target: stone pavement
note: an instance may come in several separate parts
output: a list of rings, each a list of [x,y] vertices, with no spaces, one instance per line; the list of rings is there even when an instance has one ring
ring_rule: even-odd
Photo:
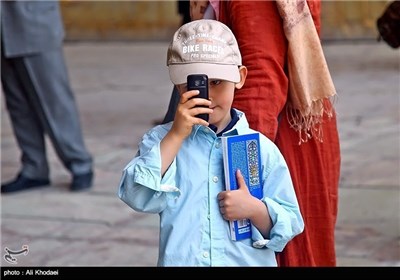
[[[51,164],[51,187],[9,195],[1,195],[1,264],[10,268],[14,265],[5,261],[5,247],[17,251],[28,245],[29,254],[16,256],[18,266],[155,266],[158,246],[158,215],[135,213],[116,196],[117,188],[122,170],[136,152],[137,143],[144,132],[150,128],[153,120],[161,118],[165,113],[172,88],[166,66],[166,42],[133,42],[129,43],[66,43],[65,48],[71,82],[76,93],[84,134],[88,148],[94,155],[96,176],[94,186],[89,192],[77,193],[69,192],[70,175],[62,166],[48,141],[48,154]],[[336,233],[338,266],[400,266],[400,106],[400,54],[383,43],[324,44],[325,53],[339,96],[336,104],[341,141],[342,165],[339,195],[339,214]],[[19,154],[6,112],[2,94],[1,111],[1,181],[11,180],[19,169]]]

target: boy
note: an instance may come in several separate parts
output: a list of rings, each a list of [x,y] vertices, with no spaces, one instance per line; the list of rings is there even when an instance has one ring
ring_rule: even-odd
[[[236,172],[239,190],[225,191],[221,138],[222,135],[251,133],[256,131],[249,128],[245,114],[231,107],[235,89],[243,87],[247,74],[247,68],[241,65],[241,57],[236,40],[230,29],[219,21],[203,19],[187,23],[177,30],[169,47],[167,61],[171,80],[178,88],[180,95],[180,102],[173,122],[157,126],[145,134],[141,142],[136,156],[125,168],[121,179],[118,196],[136,211],[160,214],[160,242],[158,266],[277,266],[274,252],[280,252],[292,238],[303,231],[304,225],[287,166],[277,147],[264,136],[260,134],[263,198],[259,200],[251,195],[240,172]],[[188,74],[207,74],[209,79],[209,100],[195,97],[200,93],[196,90],[186,91],[186,81]],[[231,241],[228,220],[239,220],[250,219],[252,226],[252,237],[241,241]],[[197,114],[209,114],[209,121],[198,118]]]

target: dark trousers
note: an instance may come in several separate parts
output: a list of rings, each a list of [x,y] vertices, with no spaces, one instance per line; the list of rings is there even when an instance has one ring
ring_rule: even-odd
[[[21,173],[25,176],[33,179],[49,177],[49,169],[46,156],[45,141],[45,134],[49,137],[59,158],[67,169],[74,175],[84,174],[92,170],[92,159],[85,147],[81,130],[79,116],[73,93],[70,87],[62,49],[61,48],[42,53],[12,58],[6,58],[2,51],[1,58],[1,79],[7,108],[15,136],[21,152]]]

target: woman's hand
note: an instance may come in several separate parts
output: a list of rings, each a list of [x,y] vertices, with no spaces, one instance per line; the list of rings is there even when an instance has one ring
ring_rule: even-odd
[[[204,0],[199,1],[195,0],[190,0],[190,16],[192,21],[196,20],[203,19],[205,11],[209,4],[209,2],[208,0],[204,1]]]

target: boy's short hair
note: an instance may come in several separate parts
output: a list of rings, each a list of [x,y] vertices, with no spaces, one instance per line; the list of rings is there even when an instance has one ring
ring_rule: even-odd
[[[186,83],[186,79],[189,74],[206,74],[209,79],[217,79],[230,81],[235,83],[240,82],[239,66],[243,64],[236,38],[230,29],[224,24],[216,20],[202,19],[183,24],[175,33],[172,41],[169,46],[167,56],[167,65],[169,68],[169,73],[172,83],[176,85]]]

